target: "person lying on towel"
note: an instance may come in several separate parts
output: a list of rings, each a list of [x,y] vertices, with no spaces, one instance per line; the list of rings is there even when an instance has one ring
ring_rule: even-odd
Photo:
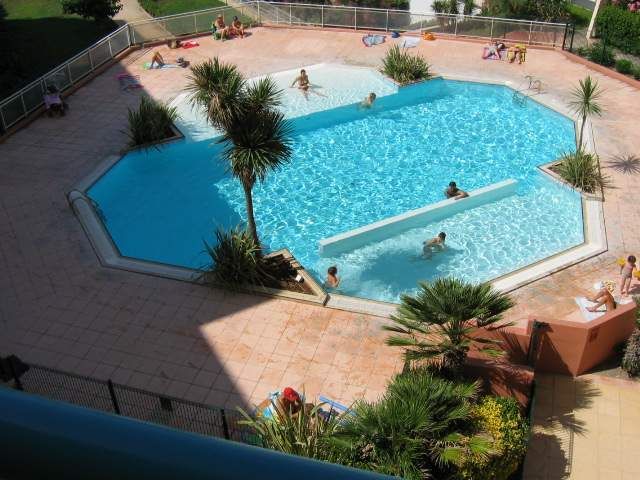
[[[507,48],[505,44],[501,42],[497,41],[492,44],[488,46],[484,47],[483,59],[501,59],[501,52]]]

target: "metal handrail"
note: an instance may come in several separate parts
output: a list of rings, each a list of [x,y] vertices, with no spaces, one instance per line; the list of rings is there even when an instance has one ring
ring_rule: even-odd
[[[299,2],[291,3],[286,3],[264,0],[241,2],[244,5],[259,3],[281,6],[290,6],[311,7],[327,9],[342,9],[362,11],[371,11],[409,14],[416,17],[422,16],[425,17],[443,17],[463,19],[470,18],[484,20],[495,20],[513,23],[535,24],[553,26],[565,26],[565,23],[559,23],[517,19],[513,19],[498,17],[490,17],[471,15],[443,13],[411,13],[407,10],[374,8],[370,7],[360,7],[341,5],[308,4]]]
[[[224,11],[228,9],[239,9],[257,7],[257,22],[261,22],[260,4],[276,7],[276,16],[282,8],[289,8],[289,23],[305,23],[323,28],[327,26],[343,26],[358,29],[358,13],[386,13],[387,21],[385,32],[390,29],[389,14],[408,14],[422,22],[427,18],[455,20],[455,30],[446,34],[456,36],[465,36],[458,32],[458,24],[467,20],[491,22],[491,36],[474,35],[483,38],[493,38],[494,24],[516,24],[529,26],[529,43],[531,43],[531,33],[536,25],[557,28],[567,28],[567,24],[491,17],[448,14],[444,13],[422,14],[412,14],[405,10],[311,4],[305,3],[285,3],[262,0],[241,1],[236,5],[227,5],[155,18],[127,23],[94,43],[69,59],[23,87],[0,102],[0,135],[44,104],[42,98],[39,103],[33,104],[33,95],[29,98],[24,95],[40,85],[41,93],[45,93],[47,82],[53,76],[66,69],[65,77],[70,85],[90,74],[108,59],[112,59],[125,48],[140,43],[136,38],[136,27],[155,24],[159,26],[174,19],[194,17],[194,26],[192,31],[184,31],[185,35],[199,32],[197,24],[197,15]],[[325,24],[324,11],[342,11],[353,12],[354,18],[353,25],[343,25]],[[322,18],[320,22],[305,22],[294,19],[291,12],[294,7],[322,10]],[[90,64],[90,68],[75,79],[72,75],[72,63],[86,55]],[[105,42],[109,42],[109,56],[98,64],[94,65],[91,53]],[[126,45],[116,52],[111,51],[111,39],[127,31]],[[5,116],[9,105],[21,98],[19,113],[8,120]],[[155,40],[171,38],[174,34],[167,30],[168,36],[153,38]],[[27,101],[32,106],[27,108]],[[280,22],[277,18],[276,23]]]

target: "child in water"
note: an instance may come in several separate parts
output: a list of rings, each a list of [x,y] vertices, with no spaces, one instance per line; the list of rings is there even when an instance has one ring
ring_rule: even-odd
[[[446,233],[440,232],[437,236],[429,240],[425,240],[423,243],[423,256],[428,259],[432,257],[434,250],[440,251],[444,250],[446,237]]]
[[[330,288],[336,288],[340,285],[340,280],[338,276],[337,277],[338,270],[336,266],[332,266],[328,268],[326,282],[325,280],[325,285]]]

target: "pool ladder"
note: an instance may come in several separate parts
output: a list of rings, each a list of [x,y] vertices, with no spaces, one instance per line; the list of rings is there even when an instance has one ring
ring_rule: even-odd
[[[535,91],[535,94],[538,95],[542,93],[542,84],[541,80],[537,79],[531,75],[526,75],[524,80],[528,81],[528,85],[524,88],[520,88],[520,87],[516,90],[514,90],[513,97],[513,101],[521,106],[525,105],[527,100],[531,95],[530,91]]]

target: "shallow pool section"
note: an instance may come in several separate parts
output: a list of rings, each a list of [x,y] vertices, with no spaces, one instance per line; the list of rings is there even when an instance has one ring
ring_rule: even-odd
[[[396,94],[399,88],[392,82],[371,69],[331,64],[318,64],[304,67],[309,77],[312,87],[306,97],[298,88],[291,88],[292,81],[299,75],[299,69],[275,73],[268,75],[282,91],[282,104],[281,109],[287,118],[296,118],[314,113],[360,102],[371,92],[375,92],[378,97]],[[197,141],[213,138],[219,134],[207,124],[204,114],[191,105],[189,94],[185,93],[178,96],[171,104],[177,108],[180,118],[177,122],[178,128],[183,132],[188,140]]]
[[[418,282],[452,274],[473,281],[489,280],[582,243],[584,238],[580,195],[546,178],[536,167],[575,147],[573,122],[531,100],[514,99],[513,91],[505,87],[437,79],[381,97],[371,110],[359,110],[356,105],[346,105],[294,118],[296,131],[293,161],[254,189],[254,204],[260,236],[270,250],[286,247],[320,280],[330,265],[337,265],[342,279],[340,293],[387,301],[397,301],[401,293],[413,290]],[[209,141],[178,141],[159,150],[127,154],[88,191],[90,197],[98,204],[111,235],[123,255],[189,267],[199,267],[207,261],[202,242],[213,241],[215,228],[233,226],[245,218],[244,196],[238,181],[228,176],[218,157],[220,146]],[[518,182],[516,194],[330,257],[319,256],[319,240],[442,200],[444,187],[453,179],[464,189],[474,190],[511,178]],[[428,260],[421,258],[422,242],[442,231],[447,232],[447,249]]]

